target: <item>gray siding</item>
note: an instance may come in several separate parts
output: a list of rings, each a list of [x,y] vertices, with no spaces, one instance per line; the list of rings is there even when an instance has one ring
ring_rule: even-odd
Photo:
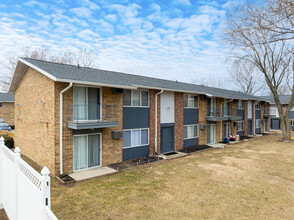
[[[290,111],[289,113],[289,117],[290,119],[294,119],[294,111]]]
[[[248,119],[248,135],[252,135],[252,119]]]
[[[280,129],[280,122],[279,118],[271,118],[270,121],[271,125],[270,123],[270,128],[273,129]]]
[[[256,119],[261,119],[261,110],[255,110],[255,113]]]
[[[199,111],[198,109],[188,108],[184,108],[184,125],[194,124],[198,124],[199,118]]]
[[[245,136],[244,135],[244,131],[237,131],[237,134],[241,137]]]
[[[237,116],[242,116],[242,120],[244,120],[244,110],[242,109],[237,109]]]
[[[149,128],[149,108],[147,107],[124,107],[123,110],[123,129],[127,129],[144,128]]]
[[[143,146],[135,147],[131,148],[123,149],[123,161],[129,160],[131,159],[143,157],[147,157],[149,154],[149,145],[145,146]]]
[[[188,139],[184,140],[184,142],[183,147],[186,148],[196,146],[198,145],[198,138],[194,138],[192,139]]]

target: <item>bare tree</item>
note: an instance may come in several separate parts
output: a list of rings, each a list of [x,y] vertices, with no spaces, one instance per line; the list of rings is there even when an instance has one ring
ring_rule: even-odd
[[[240,60],[250,63],[255,66],[264,77],[266,83],[273,96],[278,109],[281,125],[283,141],[287,141],[291,140],[291,129],[289,117],[289,113],[294,100],[294,94],[293,77],[291,83],[289,83],[292,96],[285,112],[283,109],[278,94],[279,89],[289,77],[289,75],[293,75],[294,60],[293,55],[294,50],[293,45],[293,38],[290,37],[291,31],[286,34],[277,34],[276,28],[274,24],[281,18],[279,7],[283,6],[283,0],[273,0],[261,6],[259,5],[245,5],[235,10],[228,18],[228,26],[225,32],[227,42],[231,45],[234,52],[233,58],[238,61]],[[293,16],[292,16],[280,23],[280,28],[285,28],[282,30],[294,30],[290,29],[293,22]],[[267,22],[265,27],[264,22],[269,14],[272,22]]]
[[[54,62],[61,63],[65,64],[78,65],[85,67],[91,67],[96,58],[96,56],[94,52],[88,49],[72,50],[68,49],[60,53],[61,55],[54,53],[50,52],[50,50],[46,48],[42,47],[26,47],[23,49],[23,53],[22,57],[35,59]],[[8,91],[11,79],[17,64],[17,56],[13,55],[9,55],[7,61],[0,63],[5,71],[1,72],[0,84],[3,91]]]
[[[238,60],[232,64],[231,69],[229,69],[230,74],[232,78],[237,84],[241,91],[247,94],[249,94],[253,95],[259,92],[264,88],[264,84],[261,79],[260,75],[256,72],[256,67],[251,63],[242,60]]]

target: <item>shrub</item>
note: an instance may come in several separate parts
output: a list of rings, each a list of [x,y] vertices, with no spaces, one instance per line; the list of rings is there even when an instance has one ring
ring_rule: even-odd
[[[6,136],[2,136],[4,137],[4,141],[5,145],[9,148],[14,148],[14,141],[12,137]]]

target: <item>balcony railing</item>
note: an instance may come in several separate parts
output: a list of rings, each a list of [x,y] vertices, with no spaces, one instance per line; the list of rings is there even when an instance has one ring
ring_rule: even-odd
[[[242,116],[237,114],[237,109],[235,108],[216,108],[214,109],[207,109],[207,113],[206,120],[208,121],[212,121],[229,120],[238,120],[242,119]]]
[[[112,127],[117,126],[117,105],[82,105],[78,104],[76,105],[68,105],[68,115],[67,119],[68,123],[68,127],[74,129],[89,129],[93,128]]]

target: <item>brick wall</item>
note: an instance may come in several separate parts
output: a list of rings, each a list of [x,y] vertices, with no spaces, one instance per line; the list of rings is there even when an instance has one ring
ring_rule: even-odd
[[[261,102],[260,106],[261,110],[261,133],[264,133],[264,120],[263,122],[264,118],[264,102]]]
[[[31,68],[28,68],[19,85],[15,93],[15,103],[20,104],[20,106],[15,106],[15,145],[19,147],[22,153],[28,156],[43,166],[47,166],[51,173],[55,174],[55,136],[54,93],[54,81],[53,81]],[[41,101],[46,101],[43,103],[39,102]]]
[[[206,118],[207,112],[207,99],[203,100],[202,101],[200,97],[199,99],[199,134],[198,141],[199,145],[206,145],[207,143],[207,128],[206,128],[202,130],[200,128],[200,124],[207,124]]]
[[[73,87],[63,94],[63,173],[69,174],[73,172],[73,130],[67,127],[67,121],[72,118],[73,110]],[[54,93],[55,99],[55,151],[56,175],[60,175],[60,122],[60,92],[70,85],[68,83],[55,82],[55,95]]]
[[[183,93],[181,93],[175,92],[175,151],[178,151],[183,148],[183,139],[184,121],[184,106]]]
[[[161,90],[151,90],[149,91],[150,103],[150,111],[149,115],[150,120],[149,137],[149,152],[150,156],[156,155],[155,154],[155,95]],[[159,155],[160,153],[160,95],[158,95],[157,98],[157,139],[157,149]]]
[[[3,102],[3,106],[0,109],[0,118],[3,118],[4,121],[10,125],[10,126],[15,125],[14,118],[14,103],[12,102]]]
[[[117,105],[117,115],[118,127],[104,128],[102,130],[102,166],[106,166],[110,164],[117,163],[122,161],[122,152],[123,140],[122,138],[117,140],[111,138],[111,132],[117,130],[123,131],[123,95],[121,94],[112,94],[112,90],[111,88],[103,87],[102,92],[102,101],[103,105]]]

